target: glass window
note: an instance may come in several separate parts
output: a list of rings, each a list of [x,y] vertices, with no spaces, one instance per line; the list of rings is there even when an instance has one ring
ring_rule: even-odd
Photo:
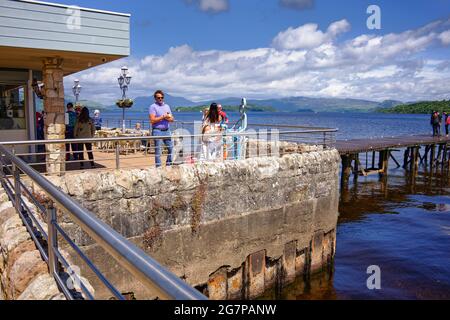
[[[26,130],[25,93],[25,86],[10,85],[12,86],[4,85],[0,85],[0,130]]]

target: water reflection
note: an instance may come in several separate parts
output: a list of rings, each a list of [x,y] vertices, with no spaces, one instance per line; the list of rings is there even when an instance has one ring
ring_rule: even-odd
[[[273,293],[272,298],[285,299],[450,299],[450,237],[450,215],[449,174],[439,166],[432,171],[422,169],[415,174],[410,174],[402,169],[391,169],[386,177],[373,176],[356,178],[341,193],[337,234],[337,249],[333,268],[330,272],[315,276],[306,282],[300,279],[277,294]],[[373,291],[367,289],[366,281],[369,276],[366,272],[369,265],[379,265],[382,273],[382,289]]]

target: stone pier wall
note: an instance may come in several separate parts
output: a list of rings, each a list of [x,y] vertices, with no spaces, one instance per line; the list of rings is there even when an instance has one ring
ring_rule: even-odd
[[[292,282],[296,276],[307,275],[320,270],[330,262],[334,255],[339,196],[338,185],[339,155],[336,150],[321,151],[275,157],[258,158],[220,163],[201,163],[143,170],[118,170],[110,172],[89,171],[79,174],[68,174],[64,177],[49,177],[54,183],[119,232],[142,248],[158,261],[190,284],[199,288],[212,299],[230,299],[253,298],[260,296],[265,290]],[[123,292],[133,291],[137,298],[150,298],[131,276],[124,272],[65,215],[60,213],[59,219],[77,243],[83,246],[88,254]],[[84,274],[94,286],[94,281],[88,274]],[[102,292],[96,288],[99,297]]]
[[[61,300],[66,298],[60,292],[54,279],[49,275],[47,266],[36,247],[23,223],[12,204],[9,200],[4,190],[0,187],[0,300]],[[27,206],[32,207],[29,202]]]

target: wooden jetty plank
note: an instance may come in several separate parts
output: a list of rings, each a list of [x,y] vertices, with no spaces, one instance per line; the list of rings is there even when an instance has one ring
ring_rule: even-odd
[[[435,145],[445,144],[450,142],[450,138],[444,136],[438,137],[434,137],[426,135],[410,135],[412,136],[384,137],[369,139],[336,140],[335,146],[341,154],[353,154],[372,151],[381,151],[390,148],[414,147],[415,146],[436,144]]]

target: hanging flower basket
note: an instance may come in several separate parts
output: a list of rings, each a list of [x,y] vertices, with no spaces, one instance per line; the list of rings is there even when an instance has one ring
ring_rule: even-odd
[[[128,108],[132,107],[133,103],[133,100],[131,99],[121,99],[116,101],[116,105],[120,108]]]

